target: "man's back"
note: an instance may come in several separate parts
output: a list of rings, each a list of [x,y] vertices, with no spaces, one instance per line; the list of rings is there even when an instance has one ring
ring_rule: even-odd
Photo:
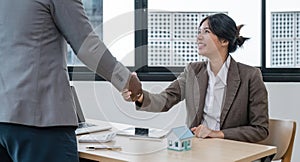
[[[89,68],[110,82],[120,91],[127,85],[131,72],[114,58],[110,52],[94,31],[84,11],[81,0],[10,0],[8,1],[0,1],[1,10],[0,15],[1,24],[0,27],[0,49],[0,68],[2,69],[0,73],[0,104],[2,107],[0,110],[0,122],[9,122],[37,126],[77,125],[77,120],[75,114],[73,101],[69,84],[66,61],[66,42],[68,42],[79,59]]]
[[[131,77],[131,72],[114,58],[104,44],[93,30],[84,12],[81,0],[0,0],[0,101],[0,151],[1,161],[29,162],[36,161],[69,161],[73,162],[78,161],[77,145],[74,125],[77,126],[77,118],[75,114],[74,103],[69,83],[66,61],[66,41],[70,44],[77,57],[91,69],[113,84],[120,91],[130,85],[132,78],[134,82],[139,82],[137,77]]]
[[[53,5],[47,0],[34,1],[30,0],[10,0],[8,1],[0,1],[1,10],[0,19],[0,66],[1,70],[0,75],[0,122],[4,122],[21,123],[27,125],[43,126],[60,125],[76,125],[77,121],[74,110],[74,106],[69,85],[66,61],[66,42],[61,31],[57,28],[57,24],[53,18],[54,14],[61,14],[62,10]],[[84,29],[92,30],[90,27]],[[62,18],[67,16],[63,14]]]

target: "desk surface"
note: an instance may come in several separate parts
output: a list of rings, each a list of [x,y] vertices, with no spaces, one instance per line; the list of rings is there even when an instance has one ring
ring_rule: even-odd
[[[169,150],[167,148],[167,142],[166,138],[157,141],[139,140],[131,139],[128,137],[122,136],[118,136],[112,141],[105,144],[110,145],[115,145],[122,146],[121,150],[114,151],[110,150],[86,150],[86,146],[92,143],[78,143],[79,156],[83,158],[104,162],[119,161],[125,161],[138,162],[142,161],[177,162],[187,161],[191,162],[208,161],[218,161],[227,162],[240,161],[238,162],[247,161],[253,161],[276,153],[276,147],[236,141],[221,139],[206,139],[192,138],[192,150],[180,152]],[[130,127],[130,125],[115,123],[110,123],[93,120],[88,120],[91,122],[101,124],[109,124],[114,128],[110,131],[114,131]],[[109,132],[107,131],[103,132],[99,132],[96,134],[104,134]]]

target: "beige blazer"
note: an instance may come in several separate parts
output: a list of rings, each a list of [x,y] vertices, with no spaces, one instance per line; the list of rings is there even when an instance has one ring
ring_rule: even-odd
[[[231,59],[227,80],[227,88],[221,113],[220,120],[220,128],[223,132],[226,139],[230,139],[242,141],[255,142],[262,140],[268,136],[268,95],[259,69],[244,64],[238,63],[233,59]],[[203,118],[203,112],[205,103],[205,99],[208,83],[207,62],[197,62],[188,64],[184,71],[179,75],[177,79],[170,84],[165,90],[158,94],[152,94],[144,90],[144,100],[142,105],[137,105],[137,110],[140,110],[154,112],[160,112],[167,111],[180,101],[185,100],[187,113],[186,124],[190,127],[198,126],[201,122]]]

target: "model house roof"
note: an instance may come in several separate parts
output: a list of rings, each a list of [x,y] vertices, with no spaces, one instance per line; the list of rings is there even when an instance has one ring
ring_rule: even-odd
[[[183,140],[188,138],[192,138],[194,136],[193,134],[187,126],[179,126],[181,127],[176,127],[171,129],[171,133],[175,133],[174,134],[179,140]]]

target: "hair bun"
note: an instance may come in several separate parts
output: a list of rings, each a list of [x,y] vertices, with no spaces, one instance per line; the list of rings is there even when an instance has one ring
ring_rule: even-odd
[[[241,28],[245,25],[243,24],[239,25],[237,27],[236,39],[237,43],[238,46],[242,46],[244,42],[248,39],[249,39],[249,38],[241,36],[240,37],[240,32]]]
[[[237,40],[237,45],[240,46],[242,46],[244,42],[248,39],[249,39],[249,38],[241,36],[238,36],[236,42]]]

